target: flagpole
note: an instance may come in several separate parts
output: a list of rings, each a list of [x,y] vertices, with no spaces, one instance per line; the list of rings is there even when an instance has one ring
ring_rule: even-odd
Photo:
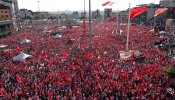
[[[91,11],[91,0],[89,0],[89,45],[91,50],[92,48],[92,27],[91,22],[92,18]]]
[[[59,18],[59,8],[58,10],[58,14],[57,15],[58,19],[57,23],[58,27],[57,25],[58,28],[58,32],[59,30],[60,25]]]
[[[86,19],[85,8],[85,0],[84,1],[84,22]]]
[[[126,51],[128,51],[128,47],[129,39],[130,27],[130,16],[131,8],[130,10],[131,3],[129,3],[129,10],[128,19],[128,23],[127,36],[126,49]]]
[[[117,9],[117,35],[118,33],[119,21],[119,19],[118,8]]]

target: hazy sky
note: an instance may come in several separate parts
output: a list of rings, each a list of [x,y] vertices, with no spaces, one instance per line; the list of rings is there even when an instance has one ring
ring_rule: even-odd
[[[66,11],[66,10],[70,11],[83,10],[84,8],[84,0],[40,0],[40,10],[43,11],[58,11],[58,9],[61,11]],[[115,1],[116,3],[109,7],[107,7],[105,8],[113,8],[113,10],[118,10],[116,9],[122,10],[127,9],[130,1],[132,7],[138,5],[140,1],[141,4],[153,3],[156,2],[154,3],[159,3],[159,0],[110,0],[111,1]],[[18,0],[19,8],[22,9],[20,8],[25,8],[33,11],[37,11],[39,10],[38,6],[38,2],[37,1],[39,0]],[[92,0],[91,0],[92,8],[92,10],[94,10],[98,9],[103,10],[105,7],[101,7],[103,6],[101,5],[107,1],[109,0]],[[89,0],[85,0],[86,2],[86,10],[90,9],[89,8],[88,6]]]

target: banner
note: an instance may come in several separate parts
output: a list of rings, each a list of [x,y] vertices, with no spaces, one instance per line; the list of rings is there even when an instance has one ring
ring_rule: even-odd
[[[161,14],[167,10],[167,8],[158,8],[155,12],[154,17],[156,17]]]
[[[132,9],[130,15],[130,19],[132,19],[147,11],[151,8],[139,7],[138,8]]]
[[[111,6],[116,2],[108,1],[104,3],[103,2],[102,6]]]

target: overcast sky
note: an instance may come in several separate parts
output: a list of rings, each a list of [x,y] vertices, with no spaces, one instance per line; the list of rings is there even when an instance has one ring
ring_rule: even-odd
[[[58,11],[58,9],[61,11],[70,11],[83,10],[84,8],[84,0],[40,0],[40,10],[43,11]],[[128,8],[129,2],[131,2],[131,6],[133,7],[139,4],[140,1],[140,4],[145,4],[152,3],[156,2],[154,3],[159,3],[159,0],[111,0],[113,1],[117,2],[116,3],[109,7],[107,7],[105,8],[113,8],[113,10],[124,10]],[[18,0],[18,4],[20,9],[23,8],[24,8],[34,11],[39,11],[38,4],[37,0]],[[101,5],[107,1],[109,0],[91,0],[92,8],[92,10],[94,10],[98,9],[103,10],[105,7],[101,7],[103,6]],[[86,10],[90,9],[89,8],[88,6],[89,0],[85,0],[86,2]]]

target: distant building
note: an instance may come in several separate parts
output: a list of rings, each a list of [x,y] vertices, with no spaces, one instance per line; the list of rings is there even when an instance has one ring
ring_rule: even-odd
[[[111,9],[107,8],[105,9],[104,10],[104,18],[106,19],[110,17],[111,17],[112,13],[112,9],[110,8]]]
[[[174,19],[175,19],[175,0],[160,0],[159,4],[160,2],[160,6],[161,5],[169,9],[167,11],[166,20],[167,18]]]
[[[80,14],[80,18],[83,19],[84,19],[88,18],[88,14],[85,12],[81,12]]]
[[[24,9],[20,9],[18,15],[20,19],[26,19],[34,17],[33,16],[32,12],[33,13],[31,10]]]
[[[128,10],[124,11],[122,11],[118,12],[119,22],[122,23],[127,23],[128,15]]]
[[[165,7],[174,7],[175,5],[175,0],[160,0],[159,4],[164,6]]]
[[[33,14],[33,18],[40,19],[48,19],[49,17],[49,13],[47,12],[34,12]]]
[[[74,12],[70,15],[71,20],[72,19],[77,19],[81,16],[79,16],[79,12],[77,11],[76,11]]]

